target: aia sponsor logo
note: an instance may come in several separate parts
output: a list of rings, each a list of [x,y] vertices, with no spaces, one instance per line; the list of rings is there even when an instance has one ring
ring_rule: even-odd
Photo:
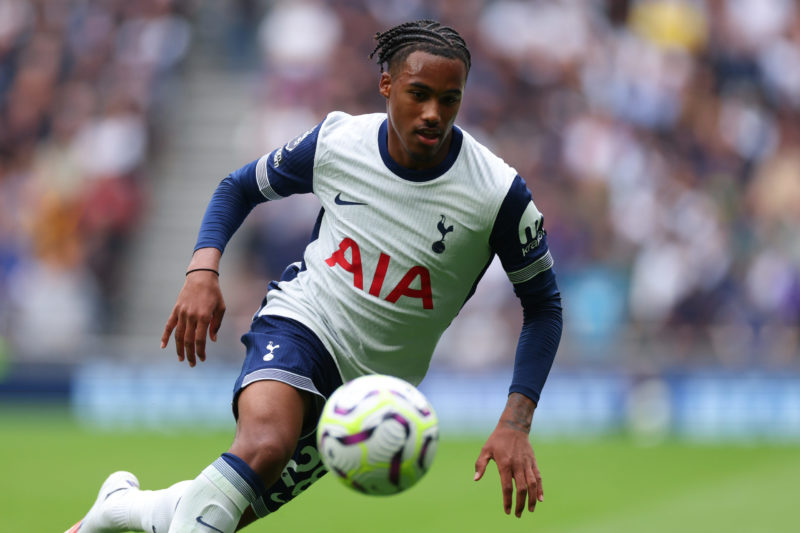
[[[396,303],[400,297],[416,298],[420,300],[424,309],[433,309],[433,302],[430,272],[426,267],[419,265],[411,267],[397,284],[383,298],[385,278],[391,263],[391,258],[388,254],[381,252],[376,265],[369,285],[368,294],[385,300],[391,303]],[[339,246],[325,262],[330,267],[340,267],[353,275],[353,285],[360,290],[364,290],[365,269],[361,259],[361,252],[357,243],[348,237],[341,241]],[[411,286],[416,285],[420,288],[415,288]]]

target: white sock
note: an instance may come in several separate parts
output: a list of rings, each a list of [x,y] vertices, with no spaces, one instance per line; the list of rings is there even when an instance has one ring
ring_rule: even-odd
[[[257,496],[249,484],[221,458],[209,466],[187,486],[178,504],[169,529],[169,533],[209,533],[216,531],[223,533],[233,533],[246,509]]]
[[[179,501],[192,481],[186,480],[177,483],[166,489],[153,491],[149,490],[130,491],[130,494],[125,496],[129,511],[126,526],[134,531],[143,531],[147,533],[167,533]]]

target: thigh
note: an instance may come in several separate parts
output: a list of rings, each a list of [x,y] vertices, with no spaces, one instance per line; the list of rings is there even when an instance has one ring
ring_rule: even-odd
[[[260,477],[265,486],[270,486],[278,479],[285,466],[290,459],[300,437],[303,424],[311,405],[310,394],[278,381],[266,380],[253,383],[243,390],[238,398],[238,417],[235,436],[229,451],[246,462]]]

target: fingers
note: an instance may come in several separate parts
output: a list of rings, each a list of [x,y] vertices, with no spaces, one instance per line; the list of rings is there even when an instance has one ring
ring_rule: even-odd
[[[533,466],[533,471],[536,482],[537,488],[536,496],[539,502],[543,502],[543,490],[542,479],[541,474],[536,463]],[[534,504],[535,506],[535,501]]]
[[[514,481],[516,488],[516,494],[515,517],[520,518],[525,508],[525,504],[529,494],[535,493],[535,485],[532,484],[533,478],[528,476],[528,471],[517,471],[514,477]],[[534,510],[529,507],[530,511]]]
[[[537,502],[543,500],[542,478],[537,466],[534,465],[518,471],[513,474],[514,483],[516,488],[516,497],[515,516],[519,519],[522,515],[525,507],[526,499],[529,512],[534,512]],[[503,485],[505,504],[505,486]],[[505,512],[508,514],[508,507]]]
[[[526,500],[529,512],[533,512],[538,501],[543,501],[542,478],[535,461],[524,466],[518,463],[514,465],[501,461],[504,465],[498,464],[498,470],[503,500],[503,506],[505,514],[510,514],[514,503],[514,513],[517,518],[521,518],[526,506]],[[492,459],[492,455],[482,450],[475,464],[475,473],[474,480],[478,481],[483,477],[489,461]]]
[[[534,474],[535,468],[533,469],[528,469],[526,473],[528,508],[529,512],[534,512],[537,501],[537,498],[541,491],[541,478]],[[524,501],[520,504],[523,505]]]
[[[166,323],[161,339],[161,347],[162,349],[166,347],[168,343],[171,334],[178,322],[177,313],[174,308],[171,314]]]
[[[512,497],[513,489],[513,478],[510,469],[499,469],[499,473],[500,477],[504,511],[507,515],[511,513],[512,502],[513,496]]]
[[[197,321],[195,329],[194,343],[194,347],[197,357],[201,361],[205,361],[206,357],[205,351],[207,331],[209,326],[209,322],[201,319]]]
[[[186,326],[186,319],[179,314],[176,327],[174,331],[174,336],[176,352],[178,357],[179,362],[184,362],[184,337]]]
[[[215,314],[208,316],[203,315],[199,316],[181,309],[180,306],[176,305],[165,326],[161,339],[161,347],[165,348],[168,344],[170,335],[174,332],[176,354],[180,362],[188,360],[190,366],[195,366],[198,359],[202,361],[206,361],[206,337],[210,336],[212,340],[216,341],[217,336],[225,310],[224,304]]]
[[[192,317],[188,317],[183,337],[183,347],[186,357],[191,367],[196,366],[197,360],[205,362],[206,356],[205,350],[206,344],[206,338],[209,326],[210,319],[206,317],[202,317],[196,318]]]
[[[180,363],[187,359],[192,368],[196,363],[196,345],[200,344],[198,350],[201,354],[200,359],[205,361],[205,333],[208,323],[198,320],[179,311],[176,308],[168,321],[162,336],[162,349],[166,346],[168,342],[170,334],[174,328],[174,335],[176,354]]]
[[[221,325],[226,309],[223,304],[213,315],[211,321],[209,325],[209,336],[213,342],[217,342],[217,335]]]
[[[191,368],[196,365],[195,348],[195,336],[197,324],[196,319],[188,318],[185,323],[185,327],[183,331],[182,342],[182,349]],[[176,330],[176,338],[178,334]]]

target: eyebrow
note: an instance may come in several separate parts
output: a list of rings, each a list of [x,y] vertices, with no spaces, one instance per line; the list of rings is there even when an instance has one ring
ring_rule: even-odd
[[[425,90],[429,92],[436,92],[431,87],[423,83],[419,82],[410,82],[409,85],[418,88]],[[459,89],[449,89],[443,92],[446,94],[449,93],[453,93],[459,95],[463,92]]]

